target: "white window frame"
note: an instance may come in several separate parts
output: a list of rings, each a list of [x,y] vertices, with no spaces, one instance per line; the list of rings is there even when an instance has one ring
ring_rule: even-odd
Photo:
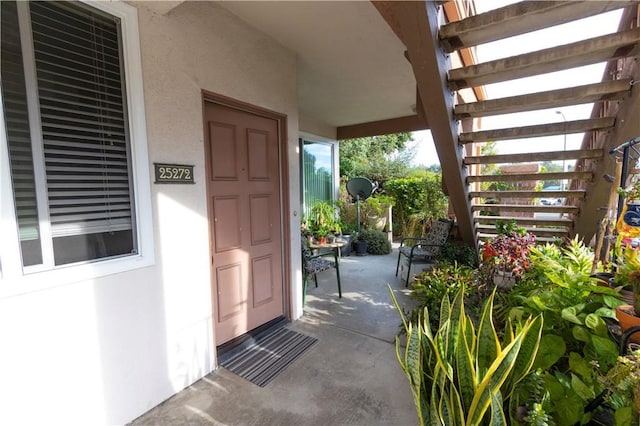
[[[155,263],[154,250],[151,195],[144,98],[137,9],[122,2],[81,1],[109,14],[120,18],[122,33],[122,52],[126,82],[127,109],[130,138],[131,171],[134,202],[135,227],[138,252],[128,256],[95,260],[79,264],[61,265],[49,270],[36,270],[22,267],[22,263],[18,227],[14,204],[12,185],[2,99],[0,95],[0,297],[8,296],[83,281],[149,266]]]
[[[299,137],[302,141],[300,146],[300,150],[304,149],[304,142],[320,143],[330,145],[332,152],[332,166],[333,180],[332,185],[333,199],[337,200],[339,197],[340,169],[339,148],[339,142],[329,138],[319,136],[305,132],[299,132]],[[302,185],[304,185],[303,180],[304,180],[303,165],[304,160],[302,150],[300,153],[300,181]],[[305,197],[303,193],[304,189],[301,185],[300,191],[301,191],[300,201],[304,203],[303,197]],[[304,206],[300,207],[304,210]]]

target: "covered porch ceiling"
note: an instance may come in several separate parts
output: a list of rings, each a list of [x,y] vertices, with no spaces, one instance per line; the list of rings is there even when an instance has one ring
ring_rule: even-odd
[[[405,47],[372,3],[368,1],[356,1],[336,2],[331,1],[279,2],[219,2],[223,7],[253,27],[273,38],[296,54],[298,58],[298,98],[300,114],[329,126],[338,128],[338,138],[424,129],[427,125],[416,116],[416,81],[410,64],[404,55]],[[365,123],[373,124],[352,127]]]

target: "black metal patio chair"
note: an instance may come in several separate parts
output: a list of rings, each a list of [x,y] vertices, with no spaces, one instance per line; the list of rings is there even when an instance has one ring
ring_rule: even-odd
[[[412,264],[417,261],[427,262],[433,261],[447,241],[453,225],[453,221],[445,219],[439,219],[433,223],[428,232],[424,237],[405,237],[401,239],[398,256],[396,271],[396,278],[398,275],[401,257],[403,256],[408,259],[408,267],[405,287],[408,287],[409,283],[411,268]]]
[[[336,250],[322,251],[316,254],[309,248],[307,240],[303,237],[301,241],[302,251],[303,281],[303,307],[305,303],[308,280],[309,276],[313,275],[316,287],[318,287],[317,274],[335,267],[339,298],[342,298],[341,284],[340,277],[338,255]],[[327,259],[332,256],[333,260]]]

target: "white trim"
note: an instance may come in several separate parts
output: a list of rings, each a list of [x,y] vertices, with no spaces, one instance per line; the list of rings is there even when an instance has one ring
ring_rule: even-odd
[[[38,86],[35,65],[35,57],[33,49],[33,40],[30,16],[29,2],[16,2],[18,17],[25,83],[25,87],[31,144],[32,158],[38,220],[38,235],[42,257],[42,264],[23,267],[26,273],[48,270],[54,267],[54,259],[52,235],[49,219],[49,212],[47,190],[47,182],[42,132],[39,103]]]
[[[127,107],[129,122],[131,158],[137,231],[138,254],[73,265],[62,266],[52,270],[30,273],[23,276],[21,272],[20,246],[13,202],[13,194],[10,184],[0,185],[0,230],[3,236],[0,242],[0,258],[2,262],[2,276],[0,280],[0,298],[83,281],[149,266],[155,264],[154,249],[151,194],[143,86],[137,11],[135,7],[119,2],[84,2],[121,19],[124,63],[127,95]],[[0,177],[3,182],[11,182],[8,155],[2,155],[0,163]],[[0,117],[0,153],[9,153],[5,130],[4,113]]]
[[[332,145],[333,192],[334,201],[339,199],[340,172],[339,153],[339,142],[333,139],[319,136],[309,133],[300,131],[299,134],[299,138],[303,141],[318,143],[326,143]],[[301,152],[300,155],[300,167],[303,167],[303,157]]]

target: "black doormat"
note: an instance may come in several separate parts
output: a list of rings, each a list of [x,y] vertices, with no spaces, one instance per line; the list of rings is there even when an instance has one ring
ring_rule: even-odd
[[[233,356],[221,362],[221,366],[255,384],[261,387],[265,386],[308,349],[317,342],[317,339],[286,328],[280,328],[274,332],[257,338],[255,342]]]

